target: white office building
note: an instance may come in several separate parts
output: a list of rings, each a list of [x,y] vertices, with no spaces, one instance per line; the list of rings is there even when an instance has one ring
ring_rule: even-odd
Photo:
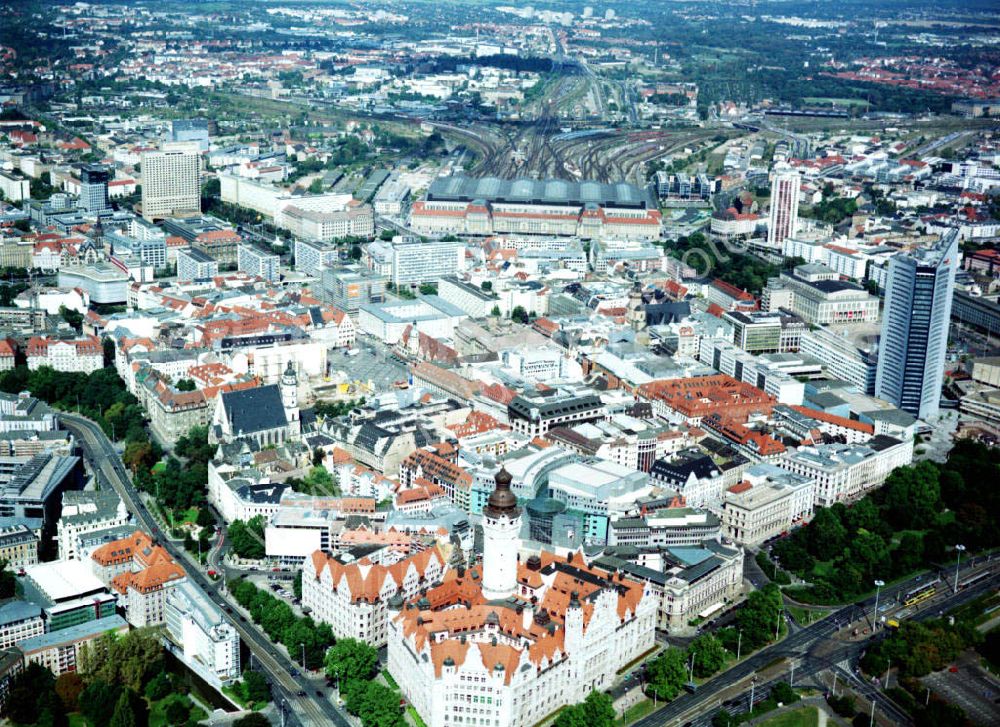
[[[240,636],[233,625],[199,587],[189,580],[185,580],[168,590],[165,603],[164,614],[168,648],[188,666],[208,682],[216,687],[238,680],[241,674],[240,653]]]
[[[144,219],[150,220],[178,216],[192,216],[200,213],[200,156],[197,142],[165,143],[161,150],[144,152],[142,156],[142,207]]]
[[[756,546],[789,530],[793,527],[809,520],[813,514],[814,492],[814,483],[810,478],[790,472],[770,463],[758,463],[746,469],[741,482],[729,488],[724,496],[721,515],[724,536],[746,546]]]
[[[452,276],[463,267],[465,248],[461,242],[431,241],[425,242],[412,238],[401,238],[390,243],[376,241],[370,244],[368,254],[370,260],[379,259],[383,260],[377,271],[387,275],[392,283],[397,287],[418,285],[429,282],[435,282],[446,276]],[[376,269],[376,263],[370,262],[371,269]]]
[[[898,467],[909,465],[912,461],[913,439],[903,441],[884,435],[873,437],[867,444],[821,444],[799,447],[773,462],[776,466],[809,479],[815,483],[815,506],[828,507],[838,502],[851,502],[861,497],[870,490],[882,485],[889,474]]]

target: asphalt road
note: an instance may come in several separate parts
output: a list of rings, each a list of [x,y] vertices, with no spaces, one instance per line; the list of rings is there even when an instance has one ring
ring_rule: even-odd
[[[134,516],[139,527],[149,533],[179,562],[186,562],[188,575],[220,609],[235,609],[219,592],[220,583],[213,583],[191,562],[184,551],[164,536],[132,484],[121,460],[100,427],[88,419],[76,415],[62,414],[59,419],[73,433],[83,450],[85,458],[101,484],[110,484]],[[338,727],[352,727],[352,722],[327,699],[315,696],[316,685],[304,676],[293,677],[290,671],[298,669],[249,620],[235,617],[231,620],[252,655],[256,666],[269,677],[277,707],[287,706],[287,711],[294,722],[306,727],[332,724]],[[300,692],[305,692],[305,696],[298,696]]]
[[[694,694],[684,694],[657,711],[633,723],[632,727],[656,727],[691,722],[697,724],[708,718],[723,705],[723,694],[782,659],[788,660],[788,669],[795,662],[796,685],[824,670],[833,669],[854,688],[868,698],[876,699],[876,710],[905,725],[909,721],[905,714],[890,700],[856,675],[850,665],[856,663],[870,639],[855,641],[834,640],[834,635],[858,616],[858,609],[854,603],[840,608],[825,618],[789,635],[782,641],[765,648],[732,668],[700,685]],[[928,619],[968,601],[995,587],[1000,580],[1000,573],[995,572],[992,576],[969,588],[954,594],[947,590],[911,618],[918,620]],[[913,587],[926,575],[910,579],[881,590],[880,599],[894,600],[897,596]],[[745,710],[750,690],[748,686],[725,701],[742,700],[741,712]],[[875,604],[873,597],[860,602],[869,616]],[[755,692],[768,688],[774,681],[787,681],[786,677],[764,684],[757,684]]]

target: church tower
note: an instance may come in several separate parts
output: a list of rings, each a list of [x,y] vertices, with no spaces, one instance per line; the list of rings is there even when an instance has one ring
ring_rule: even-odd
[[[642,293],[642,289],[640,284],[637,280],[630,292],[627,313],[627,320],[631,328],[637,332],[643,330],[646,326],[646,316]]]
[[[517,504],[517,499],[511,489],[512,476],[502,467],[495,476],[495,487],[483,511],[483,521],[484,541],[482,591],[487,600],[497,600],[507,598],[515,592],[517,580],[517,559],[521,521],[521,511]]]
[[[292,361],[289,361],[280,381],[280,394],[288,425],[288,438],[293,439],[298,437],[301,432],[301,426],[299,418],[299,409],[297,399],[297,378]]]

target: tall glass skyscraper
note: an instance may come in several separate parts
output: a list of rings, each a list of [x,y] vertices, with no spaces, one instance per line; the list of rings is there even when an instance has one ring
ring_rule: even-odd
[[[111,171],[103,165],[89,164],[82,168],[80,178],[80,207],[89,213],[93,214],[107,211],[111,209],[109,202],[108,185],[111,178]]]
[[[955,276],[958,265],[958,236],[955,230],[946,234],[931,247],[908,254],[901,253],[890,260],[884,306],[875,395],[922,419],[938,412],[944,371]]]
[[[780,251],[785,239],[794,236],[796,232],[800,194],[801,176],[793,169],[785,165],[778,165],[775,170],[771,183],[771,193],[768,232],[768,246]]]

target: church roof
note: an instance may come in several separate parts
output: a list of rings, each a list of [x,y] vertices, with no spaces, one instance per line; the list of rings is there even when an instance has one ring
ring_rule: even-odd
[[[249,434],[284,427],[288,424],[278,385],[267,385],[255,388],[222,393],[222,404],[232,430],[236,435]]]

